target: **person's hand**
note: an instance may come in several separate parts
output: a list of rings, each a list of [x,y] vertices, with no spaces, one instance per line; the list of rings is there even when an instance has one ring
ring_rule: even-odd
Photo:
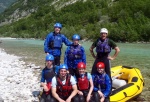
[[[49,91],[49,88],[45,85],[44,84],[43,88],[45,92]]]
[[[67,102],[61,99],[61,100],[58,101],[60,102]]]
[[[68,99],[67,98],[66,102],[71,102],[71,98],[69,96]]]
[[[116,59],[110,56],[106,57],[110,60],[113,60]]]
[[[78,91],[79,96],[80,95],[83,95],[82,91]]]
[[[101,96],[100,102],[104,102],[105,98],[104,95],[102,98]]]
[[[86,98],[86,102],[89,102],[91,98],[91,95],[88,94]]]

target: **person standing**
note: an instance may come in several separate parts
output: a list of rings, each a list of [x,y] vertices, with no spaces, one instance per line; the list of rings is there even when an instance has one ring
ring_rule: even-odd
[[[76,96],[77,92],[77,87],[76,82],[74,78],[74,77],[69,74],[67,74],[68,66],[65,64],[60,64],[59,69],[59,74],[58,72],[57,76],[53,77],[52,82],[52,94],[54,98],[56,101],[57,102],[77,102],[79,101],[77,95]]]
[[[96,63],[102,61],[100,62],[104,62],[105,66],[105,71],[111,78],[111,75],[110,66],[111,68],[110,64],[110,60],[114,60],[117,56],[120,50],[119,48],[114,41],[108,38],[107,39],[108,34],[108,30],[106,28],[102,28],[100,31],[100,38],[99,38],[91,45],[90,50],[90,51],[92,55],[94,59],[95,57],[95,61],[93,65],[91,73],[94,74],[96,71]],[[110,54],[112,49],[116,50],[115,51],[114,55],[112,56],[108,55]],[[97,55],[94,54],[93,49],[96,48],[96,51]]]
[[[111,83],[111,79],[110,78],[105,72],[105,66],[103,62],[98,62],[96,65],[97,72],[94,74],[92,74],[93,83],[94,85],[93,96],[95,100],[95,102],[110,102],[110,100],[109,96],[111,92],[111,87],[112,87]]]
[[[44,50],[46,54],[52,54],[54,57],[54,65],[58,65],[59,67],[60,63],[60,59],[61,55],[62,44],[65,43],[66,46],[71,46],[72,44],[73,43],[69,41],[65,35],[61,34],[61,32],[60,32],[62,28],[62,24],[60,23],[55,23],[54,28],[54,32],[50,32],[46,37],[44,44]]]
[[[76,74],[77,70],[77,64],[80,62],[84,62],[86,65],[86,56],[84,48],[80,45],[79,44],[80,36],[77,34],[75,34],[72,36],[73,44],[72,46],[68,46],[65,52],[64,61],[64,63],[68,66],[69,70],[69,73],[73,76]]]
[[[40,102],[53,102],[52,99],[51,89],[51,85],[52,79],[55,75],[53,64],[54,59],[53,55],[49,54],[50,55],[46,55],[45,62],[46,60],[46,67],[42,70],[41,79],[41,87],[43,87],[43,91],[40,99]]]
[[[86,67],[85,63],[81,62],[79,62],[77,66],[78,71],[78,75],[77,73],[76,77],[78,89],[78,93],[79,101],[82,102],[93,102],[95,101],[91,98],[93,90],[93,82],[91,74],[86,72]]]

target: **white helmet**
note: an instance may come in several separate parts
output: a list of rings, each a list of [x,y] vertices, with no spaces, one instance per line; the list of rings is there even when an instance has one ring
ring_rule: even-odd
[[[107,33],[108,35],[108,30],[106,28],[102,28],[100,31],[100,33]]]

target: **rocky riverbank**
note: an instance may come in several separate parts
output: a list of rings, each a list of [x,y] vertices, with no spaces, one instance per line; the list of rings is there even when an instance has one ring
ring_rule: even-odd
[[[20,59],[22,58],[14,55],[7,54],[4,50],[0,48],[0,102],[34,102],[38,102],[38,98],[37,96],[41,90],[40,85],[40,81],[38,78],[40,75],[40,67],[33,64],[28,65],[23,61]],[[36,71],[36,75],[35,73]]]

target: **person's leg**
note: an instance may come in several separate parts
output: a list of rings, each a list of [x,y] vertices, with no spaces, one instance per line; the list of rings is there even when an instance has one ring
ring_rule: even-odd
[[[100,59],[96,59],[92,67],[91,74],[95,74],[97,70],[96,68],[96,64],[100,61]]]
[[[86,102],[83,100],[84,101],[80,101],[80,99],[79,95],[75,95],[72,99],[71,102]]]
[[[99,96],[98,92],[93,92],[93,95],[92,100],[95,102],[100,102],[100,94]]]
[[[46,94],[46,98],[45,102],[50,102],[51,100],[51,95],[49,93],[47,96]]]
[[[46,102],[45,99],[46,101],[46,96],[45,92],[43,92],[40,99],[40,102]]]
[[[57,65],[59,66],[60,64],[60,56],[55,56],[54,59],[54,66]]]
[[[85,99],[83,95],[78,95],[79,99],[79,102],[85,102]]]
[[[110,102],[110,98],[109,97],[105,97],[105,98],[104,102]]]

